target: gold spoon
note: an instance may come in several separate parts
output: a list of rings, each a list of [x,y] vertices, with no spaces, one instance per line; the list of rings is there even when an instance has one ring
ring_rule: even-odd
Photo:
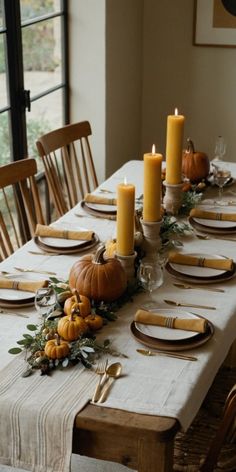
[[[217,307],[201,305],[188,303],[184,303],[178,302],[171,300],[166,300],[165,298],[164,302],[170,305],[176,306],[179,307],[190,307],[197,308],[210,309],[215,310],[216,308]]]
[[[42,274],[55,275],[56,275],[56,273],[51,271],[38,270],[36,269],[30,268],[26,268],[14,267],[14,269],[20,272],[33,272]]]
[[[106,370],[106,375],[108,378],[108,380],[107,380],[100,396],[98,399],[97,403],[102,403],[106,400],[108,392],[111,386],[115,379],[116,379],[120,376],[122,368],[122,367],[121,363],[117,362],[110,365]]]
[[[209,291],[216,292],[224,293],[225,291],[224,289],[216,288],[207,287],[199,286],[193,286],[185,284],[178,283],[174,283],[173,285],[178,288],[183,289],[190,289],[205,290]]]
[[[158,355],[163,356],[172,357],[180,359],[192,361],[196,361],[197,359],[196,357],[172,352],[166,351],[155,351],[155,352],[150,350],[140,349],[136,349],[136,351],[140,354],[147,356],[153,356]]]

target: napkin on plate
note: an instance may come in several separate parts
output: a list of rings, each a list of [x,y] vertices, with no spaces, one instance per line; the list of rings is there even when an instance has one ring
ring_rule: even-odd
[[[0,288],[3,289],[11,289],[20,290],[24,291],[35,292],[40,288],[47,287],[49,282],[48,280],[40,281],[23,281],[11,280],[3,278],[1,278],[0,281]]]
[[[38,224],[37,223],[35,234],[35,236],[50,237],[55,238],[59,238],[73,240],[81,240],[90,241],[92,240],[94,236],[94,232],[92,231],[78,231],[59,229],[49,226]]]
[[[199,256],[199,257],[186,254],[174,253],[170,253],[169,256],[169,262],[178,264],[196,266],[200,267],[204,267],[221,270],[225,270],[228,271],[233,269],[233,259],[219,259],[207,258],[203,256]]]
[[[229,221],[236,222],[236,213],[225,213],[208,211],[200,210],[202,209],[193,208],[190,212],[190,216],[192,217],[206,219],[221,221]]]
[[[206,319],[183,319],[175,317],[167,317],[157,313],[150,312],[145,310],[140,309],[135,313],[134,321],[143,324],[159,326],[169,328],[176,329],[180,329],[188,331],[195,331],[201,333],[207,332],[206,331],[208,324]]]
[[[117,205],[117,200],[114,198],[112,198],[100,196],[93,194],[86,194],[84,201],[87,203],[95,203],[107,205]]]

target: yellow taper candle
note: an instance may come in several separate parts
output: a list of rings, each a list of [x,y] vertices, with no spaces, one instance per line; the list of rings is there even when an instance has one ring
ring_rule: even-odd
[[[182,180],[182,163],[183,141],[184,124],[185,118],[183,115],[178,115],[178,111],[179,110],[175,109],[175,115],[169,115],[167,119],[167,126],[166,149],[166,184],[180,184]]]
[[[155,152],[155,144],[152,148],[152,153],[148,153],[144,154],[144,180],[143,203],[143,220],[147,222],[155,222],[161,220],[161,184],[162,186],[161,177],[162,155]]]
[[[134,226],[135,204],[135,189],[134,185],[124,182],[126,183],[119,184],[117,188],[117,255],[127,256],[133,254],[134,250]]]

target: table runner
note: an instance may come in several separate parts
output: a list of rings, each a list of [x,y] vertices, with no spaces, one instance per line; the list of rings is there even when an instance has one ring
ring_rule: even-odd
[[[128,359],[122,359],[124,377],[116,381],[104,406],[139,413],[169,416],[178,418],[183,429],[187,429],[197,412],[205,395],[235,336],[236,321],[235,312],[235,278],[224,284],[225,294],[217,294],[204,291],[177,291],[169,274],[165,273],[165,284],[154,294],[159,308],[167,308],[162,299],[171,297],[178,301],[182,299],[192,302],[211,303],[218,308],[214,311],[193,310],[211,320],[215,327],[215,335],[205,346],[187,352],[198,357],[198,361],[194,363],[162,357],[142,357],[135,350],[141,346],[130,334],[130,324],[136,311],[145,300],[145,294],[136,296],[133,303],[126,304],[119,312],[118,320],[107,325],[98,336],[98,340],[109,337],[113,342],[114,348],[128,355]],[[20,378],[20,372],[25,368],[21,356],[13,358],[7,353],[7,349],[14,346],[25,330],[26,320],[18,318],[0,317],[1,364],[0,377],[0,409],[1,457],[0,462],[40,472],[69,472],[69,460],[71,448],[72,427],[75,415],[91,397],[96,380],[95,374],[77,366],[73,369],[53,372],[50,377],[40,376],[39,372],[28,378]],[[32,240],[0,265],[2,269],[10,270],[16,265],[27,265],[47,270],[55,270],[58,276],[66,279],[73,263],[78,257],[77,255],[55,256],[30,256],[28,251],[38,249]],[[103,241],[115,235],[115,222],[86,217],[78,219],[74,214],[79,208],[75,208],[59,220],[57,224],[72,229],[86,228],[95,231]],[[200,241],[193,237],[184,240],[184,251],[201,252],[209,254],[222,254],[235,259],[235,242],[225,242],[222,251],[222,241],[216,240]],[[130,162],[102,186],[111,189],[125,176],[138,187],[137,197],[141,194],[140,177],[142,173],[142,163]],[[41,430],[38,426],[42,420],[54,425],[50,435],[51,425],[44,436],[49,440],[39,445]],[[24,311],[30,315],[29,322],[36,322],[37,316],[33,309],[29,308]],[[63,437],[68,438],[65,452]],[[35,417],[31,412],[34,408],[38,412]],[[31,452],[37,443],[38,452]],[[54,464],[51,457],[59,457]],[[29,385],[29,394],[24,398]],[[34,274],[38,281],[41,276]],[[11,441],[16,436],[18,441]],[[27,421],[25,412],[29,413]]]

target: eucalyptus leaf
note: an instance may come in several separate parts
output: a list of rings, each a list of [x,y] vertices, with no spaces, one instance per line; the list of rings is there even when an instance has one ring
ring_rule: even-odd
[[[62,363],[62,367],[65,368],[69,365],[69,359],[67,358],[65,358]]]
[[[32,331],[36,331],[38,328],[39,327],[33,324],[28,324],[27,327],[28,330]]]
[[[33,340],[33,336],[29,334],[25,333],[27,334],[23,334],[23,336],[26,340],[27,339]]]
[[[27,369],[27,370],[23,372],[21,376],[24,377],[24,378],[29,376],[32,375],[33,371],[32,368],[31,368]]]
[[[89,346],[83,346],[81,350],[87,352],[88,353],[95,352],[94,348]]]
[[[11,348],[7,351],[11,354],[18,354],[23,351],[22,350],[22,349],[17,347],[13,348]]]

